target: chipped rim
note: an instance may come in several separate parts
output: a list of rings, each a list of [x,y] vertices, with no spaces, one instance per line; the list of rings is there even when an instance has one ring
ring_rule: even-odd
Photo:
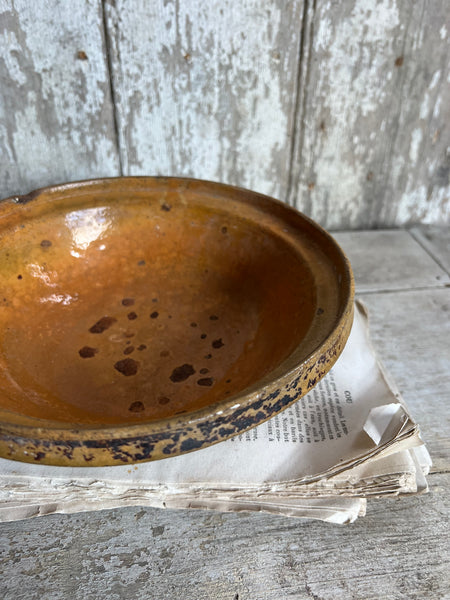
[[[132,176],[84,180],[40,188],[22,196],[12,196],[0,201],[0,212],[14,210],[14,205],[24,205],[38,201],[41,194],[76,191],[110,184],[165,181],[183,184],[203,184],[218,192],[222,191],[263,201],[279,207],[289,214],[295,214],[332,245],[342,264],[344,276],[341,308],[333,329],[306,358],[297,365],[283,370],[286,359],[270,373],[246,389],[230,397],[192,412],[138,424],[115,424],[102,427],[85,425],[74,427],[69,423],[66,428],[56,421],[36,419],[37,425],[11,423],[0,421],[0,456],[17,461],[64,466],[108,466],[162,459],[199,449],[225,440],[268,420],[306,394],[322,379],[335,363],[345,346],[353,322],[354,300],[354,280],[350,263],[336,240],[316,222],[287,204],[263,194],[235,186],[204,180],[180,177],[147,176]],[[273,378],[273,372],[282,370],[281,374]]]

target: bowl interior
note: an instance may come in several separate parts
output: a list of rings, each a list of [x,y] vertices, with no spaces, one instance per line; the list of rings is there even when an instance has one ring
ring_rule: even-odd
[[[342,302],[339,292],[341,273],[317,230],[288,208],[260,197],[218,185],[168,179],[98,181],[48,189],[24,205],[6,206],[0,228],[0,287],[0,406],[4,414],[79,426],[97,426],[122,423],[149,422],[191,412],[231,397],[258,384],[284,364],[287,369],[311,352],[338,318]]]

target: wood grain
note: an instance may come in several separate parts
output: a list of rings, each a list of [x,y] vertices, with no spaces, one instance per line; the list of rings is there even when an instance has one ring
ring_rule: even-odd
[[[156,174],[192,176],[235,184],[280,197],[285,197],[289,175],[289,162],[297,77],[297,64],[302,23],[302,1],[244,0],[238,3],[231,0],[207,2],[197,0],[187,3],[160,0],[130,3],[118,0],[105,4],[110,45],[112,73],[124,175]]]
[[[0,196],[26,192],[43,185],[83,178],[124,174],[184,175],[223,181],[264,192],[292,203],[330,229],[372,228],[410,223],[437,223],[450,221],[449,157],[448,152],[450,105],[448,37],[450,26],[446,0],[421,0],[412,4],[406,0],[349,0],[344,3],[316,0],[218,2],[159,0],[154,2],[115,0],[83,0],[73,6],[62,0],[41,0],[38,10],[26,0],[0,0]]]
[[[407,404],[414,419],[418,422],[434,463],[434,470],[450,472],[450,418],[447,405],[450,397],[450,317],[450,288],[418,290],[393,293],[361,295],[361,299],[366,303],[369,309],[372,339],[388,370],[397,384]]]
[[[450,284],[450,277],[435,259],[427,253],[408,231],[377,230],[375,231],[343,232],[334,233],[334,237],[341,246],[351,263],[354,272],[356,288],[359,293],[402,290],[421,288],[443,287]]]
[[[435,260],[450,276],[450,227],[435,226],[431,225],[412,228],[411,233],[418,242]]]
[[[349,258],[354,271],[357,296],[363,300],[369,308],[371,337],[379,353],[405,398],[413,416],[420,425],[434,462],[434,471],[450,471],[450,420],[445,402],[450,396],[450,316],[450,278],[443,268],[447,263],[450,228],[421,226],[414,229],[414,238],[409,232],[392,230],[336,233],[335,237]]]
[[[342,527],[260,514],[214,514],[203,511],[180,511],[145,508],[128,508],[77,515],[53,515],[29,521],[3,524],[0,530],[0,541],[4,566],[2,585],[2,600],[77,600],[120,599],[247,600],[295,599],[300,600],[432,600],[448,598],[450,577],[445,556],[448,547],[447,515],[449,508],[449,495],[442,492],[450,485],[447,475],[433,475],[431,493],[427,496],[387,500],[374,500],[369,504],[367,516],[350,526]]]
[[[23,0],[0,0],[0,197],[26,192],[46,185],[78,179],[119,174],[109,79],[104,49],[102,12],[100,1],[85,1],[74,4],[58,0],[43,0],[37,4]]]
[[[330,229],[349,229],[399,225],[412,222],[435,223],[450,220],[449,157],[446,150],[449,138],[450,102],[448,47],[449,15],[447,2],[422,0],[414,3],[404,0],[377,0],[336,2],[318,0],[306,26],[310,40],[307,71],[297,113],[295,152],[289,201]]]

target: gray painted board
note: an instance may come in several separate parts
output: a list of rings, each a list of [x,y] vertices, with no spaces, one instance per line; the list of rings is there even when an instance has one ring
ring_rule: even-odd
[[[97,1],[83,1],[75,4],[61,0],[47,0],[36,3],[25,0],[0,0],[0,198],[27,192],[42,186],[71,180],[119,174],[119,170],[109,79],[105,54],[101,3]]]
[[[25,193],[36,187],[62,181],[123,174],[185,175],[217,180],[255,189],[292,203],[330,229],[374,228],[409,223],[450,222],[449,158],[448,153],[450,104],[448,32],[450,28],[447,0],[375,0],[335,2],[328,0],[253,0],[180,3],[176,0],[81,0],[75,4],[59,0],[31,3],[24,0],[0,0],[0,196]]]
[[[407,231],[383,230],[374,231],[348,232],[339,232],[334,234],[335,239],[339,243],[349,259],[354,272],[356,289],[359,293],[393,290],[411,289],[423,287],[442,287],[450,283],[450,277]]]
[[[371,333],[374,344],[406,401],[413,417],[418,422],[433,459],[435,471],[450,470],[450,417],[448,409],[450,394],[450,288],[433,289],[373,294],[360,296],[369,308]]]
[[[336,2],[317,0],[313,5],[306,27],[310,42],[304,53],[304,76],[300,93],[290,201],[330,229],[349,229],[399,225],[411,222],[436,223],[450,220],[449,156],[448,151],[450,113],[449,58],[448,38],[450,27],[448,1],[373,0]]]
[[[423,247],[436,261],[450,275],[450,227],[435,226],[431,225],[429,226],[425,226],[413,228],[411,229],[411,233]]]
[[[302,1],[298,0],[288,2],[265,0],[221,1],[207,2],[196,0],[186,3],[174,1],[130,2],[119,0],[105,4],[109,35],[113,84],[122,161],[124,174],[138,175],[145,174],[183,175],[235,184],[280,197],[285,197],[289,174],[289,162],[297,77],[297,63],[302,23]]]
[[[4,560],[2,600],[179,600],[350,600],[433,600],[449,598],[450,578],[448,567],[448,525],[446,517],[450,508],[448,489],[450,479],[448,473],[432,475],[431,494],[419,497],[370,501],[367,517],[345,527],[260,514],[213,514],[202,511],[180,511],[145,508],[128,508],[77,515],[55,515],[27,521],[3,524],[0,530],[0,543]]]

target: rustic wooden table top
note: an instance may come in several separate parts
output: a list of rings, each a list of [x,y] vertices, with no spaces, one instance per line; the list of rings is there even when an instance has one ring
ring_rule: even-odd
[[[434,462],[429,478],[430,494],[417,497],[369,501],[367,515],[348,527],[260,514],[224,514],[202,511],[168,511],[136,507],[73,515],[54,515],[0,526],[0,551],[1,561],[0,598],[6,599],[145,599],[246,600],[294,598],[300,600],[450,599],[448,508],[450,481],[448,402],[450,398],[450,229],[430,226],[404,231],[378,231],[335,234],[353,263],[359,295],[370,309],[373,340],[401,390],[413,416],[419,423]]]

